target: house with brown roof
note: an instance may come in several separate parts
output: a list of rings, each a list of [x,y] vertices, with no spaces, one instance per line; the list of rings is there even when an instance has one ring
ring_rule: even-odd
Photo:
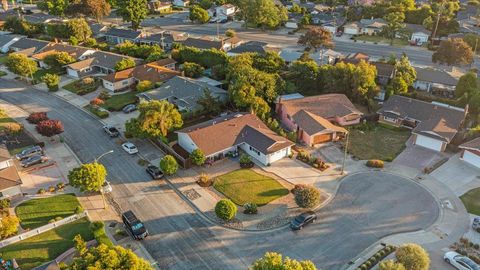
[[[477,138],[469,141],[459,146],[461,150],[460,159],[478,168],[480,168],[480,137]]]
[[[394,78],[396,71],[395,65],[389,64],[390,63],[376,62],[370,62],[372,65],[376,67],[377,72],[376,81],[378,85],[385,87],[388,85],[390,81]]]
[[[16,198],[22,196],[22,192],[21,187],[22,182],[20,177],[9,152],[5,145],[0,145],[0,199],[9,198],[9,199]]]
[[[314,96],[284,100],[281,97],[276,104],[276,110],[277,116],[281,119],[281,123],[291,131],[296,131],[299,140],[309,145],[314,145],[331,141],[336,141],[348,132],[343,126],[358,124],[363,114],[357,109],[345,95],[341,94],[327,94]]]
[[[96,74],[103,74],[107,75],[115,72],[115,65],[120,61],[127,58],[131,59],[138,65],[143,61],[140,59],[134,58],[127,56],[108,52],[102,51],[96,51],[90,55],[84,60],[73,63],[66,66],[67,71],[67,75],[74,78],[81,78],[89,75]]]
[[[258,117],[253,114],[247,113],[235,113],[221,117],[202,123],[176,131],[178,135],[178,144],[189,153],[193,152],[196,149],[201,149],[209,161],[214,161],[222,159],[230,153],[236,152],[242,150],[259,162],[264,165],[268,165],[283,158],[288,156],[291,152],[291,147],[294,143],[270,130]]]
[[[117,92],[128,89],[132,87],[141,81],[149,81],[155,84],[162,82],[181,74],[181,73],[172,69],[166,67],[168,66],[175,65],[176,61],[172,59],[165,61],[163,61],[167,59],[163,59],[158,61],[138,66],[117,72],[109,74],[106,76],[101,78],[102,80],[103,87],[113,92]]]
[[[425,147],[440,152],[445,150],[447,145],[451,142],[461,127],[466,116],[467,110],[440,103],[432,102],[432,103],[401,96],[393,95],[384,103],[382,108],[377,112],[379,115],[379,122],[399,127],[406,127],[412,129],[412,135],[413,144]]]
[[[48,55],[52,55],[58,53],[64,52],[67,53],[77,61],[85,59],[97,51],[90,48],[77,46],[73,46],[68,44],[56,43],[50,43],[41,50],[42,51],[31,56],[34,60],[38,62],[39,66],[42,68],[50,68],[43,61]]]

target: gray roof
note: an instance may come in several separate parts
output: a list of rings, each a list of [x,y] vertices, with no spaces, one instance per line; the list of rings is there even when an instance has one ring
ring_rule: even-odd
[[[155,42],[159,44],[162,42],[162,38],[163,38],[163,42],[168,43],[172,43],[174,42],[174,38],[172,34],[164,33],[158,33],[150,35],[149,35],[140,39],[152,42]]]
[[[46,22],[54,20],[60,21],[62,20],[58,17],[43,13],[31,13],[33,14],[24,15],[25,22],[26,21],[32,23],[38,23],[36,24],[42,23],[46,23]]]
[[[211,49],[213,48],[218,49],[222,49],[222,41],[218,40],[210,40],[198,38],[192,38],[190,37],[185,40],[179,42],[185,46],[194,47],[200,49]]]
[[[423,68],[415,67],[415,68],[417,75],[417,81],[422,81],[441,84],[446,85],[452,86],[456,86],[458,82],[458,79],[452,76],[448,73],[445,71],[436,69],[428,68]]]
[[[204,96],[204,90],[207,89],[211,92],[213,97],[218,97],[222,100],[226,100],[228,95],[227,91],[200,81],[185,77],[177,76],[164,83],[158,88],[139,94],[138,96],[147,100],[167,100],[175,104],[179,107],[187,108],[187,110],[194,111],[200,109],[200,105],[197,104],[198,99]]]
[[[429,35],[431,35],[431,31],[427,29],[422,25],[414,24],[405,24],[406,29],[409,31],[413,33],[420,32]]]
[[[228,51],[231,53],[238,54],[250,52],[255,53],[264,54],[268,51],[264,48],[269,44],[265,42],[252,41],[248,41],[248,42],[242,44]]]
[[[380,28],[386,25],[386,21],[384,19],[380,18],[376,18],[372,19],[361,19],[359,23],[360,23],[362,27]]]
[[[464,143],[458,147],[465,149],[478,150],[476,151],[480,150],[480,137],[474,139]]]
[[[35,52],[37,52],[41,50],[49,44],[49,42],[47,41],[40,40],[29,38],[23,38],[11,45],[11,48],[14,48],[22,50],[31,48],[35,48]]]
[[[92,56],[94,59],[92,63],[92,66],[98,66],[111,69],[114,69],[115,65],[120,61],[126,58],[130,58],[134,60],[138,66],[142,61],[141,59],[138,59],[123,55],[107,52],[102,51],[98,51],[94,53],[93,52]]]
[[[10,42],[14,39],[17,38],[21,38],[25,36],[17,35],[0,35],[0,47],[5,45]]]
[[[436,138],[443,141],[450,142],[458,131],[465,118],[465,112],[461,109],[447,106],[447,105],[431,103],[402,96],[394,95],[388,99],[377,113],[381,114],[385,114],[393,118],[403,119],[407,118],[414,119],[421,122],[413,129],[414,133]]]
[[[90,23],[89,25],[93,35],[94,35],[94,36],[99,34],[103,32],[105,32],[105,30],[106,26],[102,24],[98,23]]]
[[[112,28],[111,28],[107,30],[104,35],[106,36],[110,36],[119,37],[130,39],[135,39],[140,37],[142,33],[141,31],[136,31],[128,29]]]

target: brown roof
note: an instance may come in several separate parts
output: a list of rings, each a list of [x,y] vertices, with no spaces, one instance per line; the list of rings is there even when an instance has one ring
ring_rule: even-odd
[[[11,156],[7,148],[4,144],[1,144],[0,147],[0,162],[1,162],[11,159]]]
[[[375,66],[377,70],[377,76],[390,77],[392,77],[394,73],[395,69],[395,66],[391,64],[380,62],[371,62],[371,64]]]
[[[288,100],[279,102],[282,104],[282,110],[286,110],[289,115],[291,116],[295,115],[298,111],[304,110],[309,112],[313,114],[324,118],[329,119],[337,117],[344,117],[351,114],[363,115],[359,110],[358,111],[349,99],[343,94],[326,94],[324,95],[320,95]]]
[[[157,65],[161,66],[165,66],[176,63],[178,62],[171,58],[164,58],[166,59],[161,59],[157,61],[156,62]]]
[[[324,118],[313,114],[304,110],[301,110],[292,117],[296,124],[301,127],[303,131],[310,135],[313,135],[321,132],[326,133],[338,132],[347,133],[347,130],[341,127],[332,124],[331,122]]]
[[[43,48],[41,52],[32,56],[32,58],[34,58],[40,60],[44,59],[47,56],[55,53],[64,52],[68,53],[71,56],[76,59],[77,59],[90,49],[85,47],[73,46],[65,44],[57,43],[50,43],[44,48]]]
[[[354,64],[356,64],[360,63],[361,60],[363,60],[367,62],[369,61],[369,56],[365,54],[361,53],[356,53],[348,55],[346,58],[339,60],[342,62]]]
[[[22,184],[22,182],[15,166],[11,166],[0,170],[0,190],[3,190]]]
[[[466,142],[459,146],[460,148],[467,149],[476,150],[480,150],[480,137],[479,137],[467,142]]]
[[[131,78],[133,77],[138,80],[141,81],[147,80],[153,83],[162,82],[167,80],[173,77],[181,74],[180,72],[163,67],[163,65],[159,65],[158,62],[154,62],[147,64],[128,69],[114,73],[110,74],[103,78],[104,80],[112,82],[116,82]]]
[[[436,104],[401,96],[395,95],[388,99],[377,113],[391,117],[401,119],[410,118],[421,122],[413,129],[414,133],[436,138],[448,142],[450,142],[458,131],[465,118],[466,112],[459,108],[450,107],[446,105]]]
[[[67,65],[70,68],[74,70],[80,70],[88,67],[92,65],[94,61],[94,58],[87,58],[87,59]]]
[[[269,154],[293,145],[293,143],[287,139],[278,135],[267,127],[257,116],[247,113],[236,113],[224,117],[220,117],[200,124],[177,131],[179,133],[186,133],[203,152],[207,156],[220,152],[231,147],[242,143],[246,143],[265,154]]]

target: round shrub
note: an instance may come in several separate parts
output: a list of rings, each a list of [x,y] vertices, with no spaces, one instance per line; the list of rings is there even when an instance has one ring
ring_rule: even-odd
[[[43,188],[40,188],[37,192],[37,194],[45,194],[46,192],[47,191]]]
[[[55,221],[59,221],[63,219],[63,218],[59,216],[60,217],[56,217],[55,220]]]
[[[77,206],[75,209],[75,213],[78,214],[82,214],[80,213],[84,212],[84,210],[82,206]]]
[[[295,200],[295,201],[299,207],[306,208],[313,208],[319,205],[321,201],[321,196],[320,191],[316,188],[312,186],[306,186],[306,187],[296,190],[294,194]]]
[[[428,253],[420,246],[416,244],[406,244],[399,247],[396,252],[396,257],[398,262],[405,266],[405,270],[428,270],[430,266],[430,259]]]
[[[367,167],[378,168],[383,168],[384,166],[384,162],[381,160],[368,160],[366,164]]]
[[[105,225],[104,224],[103,222],[99,221],[95,221],[90,224],[90,229],[93,231],[95,231],[103,229]]]
[[[234,218],[236,214],[237,210],[236,206],[231,200],[227,199],[220,199],[222,200],[218,201],[215,207],[215,212],[217,216],[218,217],[226,221],[228,221]]]
[[[176,160],[173,156],[169,155],[165,155],[160,161],[160,167],[163,172],[168,175],[172,175],[176,173],[178,169],[178,164]]]
[[[258,212],[258,208],[257,204],[249,202],[250,203],[245,203],[244,206],[244,213],[247,214],[257,214]]]
[[[37,124],[41,122],[41,121],[48,120],[47,113],[45,112],[38,112],[36,113],[31,113],[26,119],[29,123],[33,124]]]
[[[50,186],[48,189],[49,192],[52,193],[56,191],[56,190],[55,186]]]
[[[64,130],[63,125],[60,120],[45,120],[40,122],[36,125],[36,129],[38,133],[44,136],[49,137],[62,133]]]

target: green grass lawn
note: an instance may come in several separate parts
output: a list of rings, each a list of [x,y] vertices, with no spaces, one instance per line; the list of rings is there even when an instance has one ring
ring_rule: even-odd
[[[0,249],[0,253],[3,259],[11,259],[15,258],[22,270],[28,270],[36,267],[54,259],[61,254],[74,246],[73,238],[78,234],[80,234],[86,242],[93,239],[93,235],[89,227],[90,222],[85,217],[71,223],[61,226],[57,228]]]
[[[384,37],[376,35],[377,36],[361,35],[354,38],[359,41],[357,42],[365,41],[370,42],[374,42],[386,44],[390,44],[391,40]],[[403,39],[395,38],[392,45],[403,46],[409,45],[409,42],[407,40]]]
[[[60,195],[44,198],[30,200],[20,204],[15,209],[16,214],[21,220],[21,227],[25,229],[29,228],[32,229],[48,224],[49,221],[58,217],[67,217],[75,214],[75,210],[80,204],[77,198],[72,194],[63,194],[65,195]]]
[[[0,65],[2,65],[6,63],[8,56],[9,55],[3,55],[1,56],[0,57]]]
[[[477,215],[480,215],[480,188],[476,188],[469,191],[460,197],[461,200],[469,213]]]
[[[85,84],[83,80],[85,79],[81,79],[72,82],[62,87],[64,89],[78,95],[83,95],[96,91],[98,87],[99,87],[101,83],[100,80],[96,80],[91,83]]]
[[[112,95],[109,99],[105,100],[105,103],[101,106],[106,109],[110,111],[118,111],[122,110],[122,108],[129,104],[135,103],[137,102],[137,98],[138,97],[134,96],[140,92],[136,92],[130,91],[132,92],[127,92],[122,94],[114,95]]]
[[[248,202],[252,202],[258,205],[264,205],[280,197],[287,195],[289,191],[273,178],[260,174],[250,169],[240,169],[217,177],[214,182],[214,188],[230,199],[238,205],[243,205]]]
[[[0,110],[0,131],[1,131],[5,130],[7,126],[13,123],[18,123],[4,112],[6,111]]]
[[[410,130],[406,129],[397,128],[379,124],[366,124],[350,130],[348,150],[354,156],[362,160],[377,159],[388,161],[392,161],[405,147],[405,142],[407,141],[411,134]]]

